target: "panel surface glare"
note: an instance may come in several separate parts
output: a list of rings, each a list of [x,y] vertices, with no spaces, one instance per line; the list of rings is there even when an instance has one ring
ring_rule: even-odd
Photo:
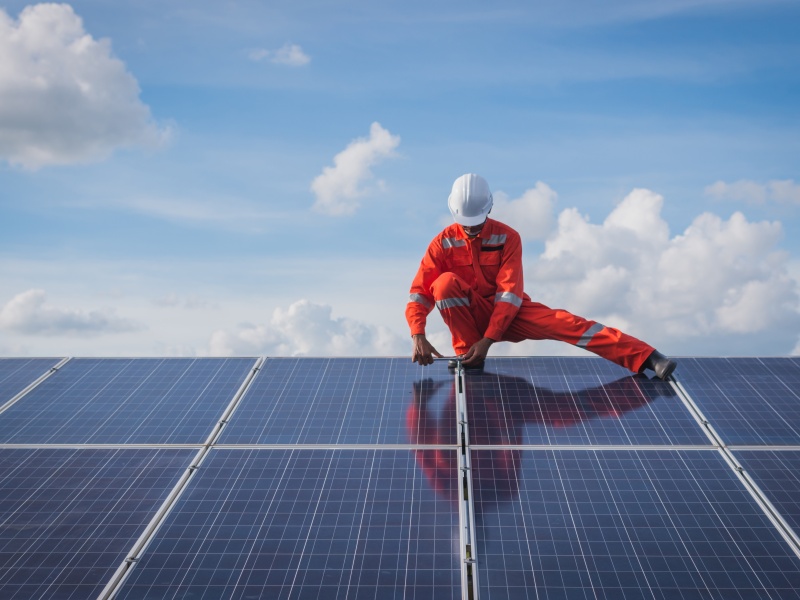
[[[668,382],[632,375],[625,369],[599,358],[538,358],[532,359],[489,359],[483,372],[466,372],[466,391],[470,428],[470,444],[475,445],[710,445],[710,441],[689,413]]]
[[[96,598],[190,463],[195,452],[191,450],[143,449],[126,450],[2,449],[0,453],[0,598],[8,600]]]
[[[73,359],[61,369],[0,415],[0,443],[52,444],[57,443],[94,443],[117,444],[144,443],[203,443],[255,363],[255,359]]]
[[[406,358],[319,358],[268,359],[231,419],[220,440],[221,444],[456,444],[456,432],[452,402],[454,376],[441,361],[424,369]]]
[[[481,598],[610,598],[706,598],[723,599],[800,597],[800,561],[715,450],[472,450],[477,530],[477,556]]]
[[[457,558],[458,508],[435,494],[424,479],[411,450],[218,450],[213,451],[187,490],[120,591],[118,599],[169,598],[215,599],[220,598],[328,598],[461,598],[460,575]]]
[[[800,445],[800,357],[782,358],[708,358],[682,359],[677,374],[679,380],[726,444],[731,445]]]
[[[49,358],[0,358],[0,407],[41,376],[48,372],[50,368],[58,364],[59,359]]]

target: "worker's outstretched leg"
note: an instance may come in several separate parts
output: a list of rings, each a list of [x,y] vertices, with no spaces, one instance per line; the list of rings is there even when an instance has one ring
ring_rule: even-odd
[[[483,337],[487,327],[493,306],[491,302],[474,293],[470,286],[455,274],[448,272],[438,277],[431,286],[431,290],[438,308],[445,323],[451,332],[454,351],[458,355],[466,353],[472,345]]]
[[[640,372],[649,356],[654,352],[654,348],[642,341],[618,330],[559,309],[552,309],[542,304],[531,302],[524,302],[519,312],[504,336],[505,341],[517,342],[526,339],[552,339],[566,342],[585,349],[624,367],[634,372]]]

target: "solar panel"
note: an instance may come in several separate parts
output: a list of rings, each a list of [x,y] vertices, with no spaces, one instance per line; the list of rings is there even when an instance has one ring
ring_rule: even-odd
[[[332,359],[287,358],[283,359],[268,359],[224,431],[219,443],[229,444],[455,444],[455,429],[452,422],[453,375],[442,362],[423,369],[406,358],[340,358]]]
[[[460,598],[460,572],[457,562],[458,516],[453,504],[437,496],[424,482],[411,450],[260,449],[256,450],[214,450],[119,592],[119,598]],[[454,470],[445,476],[455,479]]]
[[[714,358],[682,359],[678,379],[727,445],[800,445],[800,357],[787,358]]]
[[[793,450],[739,450],[733,451],[733,455],[765,494],[767,498],[776,508],[797,536],[800,537],[800,448]]]
[[[72,599],[96,598],[190,462],[195,451],[168,449],[6,449],[0,450],[0,597],[7,599],[55,598]]]
[[[637,445],[709,445],[709,440],[668,383],[635,375],[603,359],[543,358],[535,359],[489,359],[483,372],[466,372],[467,401],[470,418],[470,442],[474,445]]]
[[[0,358],[0,407],[36,380],[59,362],[59,359],[47,358]]]
[[[0,415],[0,443],[50,444],[91,443],[120,444],[143,443],[203,443],[255,363],[253,359],[74,359]]]
[[[473,472],[481,598],[759,598],[797,598],[800,594],[800,561],[715,450],[473,450]]]

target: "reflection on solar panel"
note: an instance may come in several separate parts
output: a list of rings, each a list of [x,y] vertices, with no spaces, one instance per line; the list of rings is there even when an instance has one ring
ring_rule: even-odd
[[[270,359],[244,398],[220,440],[225,444],[366,444],[455,443],[455,430],[452,424],[452,414],[443,433],[438,426],[441,421],[438,415],[433,422],[417,422],[414,428],[406,427],[406,414],[414,397],[425,396],[425,405],[440,407],[452,393],[453,376],[440,366],[423,372],[431,381],[421,380],[421,369],[407,359],[365,358],[343,359]]]
[[[120,598],[170,597],[243,598],[351,598],[360,597],[460,598],[460,570],[452,551],[458,540],[458,517],[451,504],[439,499],[422,481],[411,450],[217,450],[212,453],[120,593]]]
[[[800,357],[787,358],[764,358],[752,359],[740,358],[688,359],[681,362],[680,381],[725,442],[732,445],[800,445]]]
[[[118,444],[141,443],[202,443],[254,363],[254,359],[74,359],[6,411],[0,420],[0,443],[95,443]]]
[[[94,449],[78,450],[56,449],[3,449],[0,453],[0,597],[5,599],[58,598],[80,599],[97,597],[132,545],[185,470],[194,452],[188,450],[158,449]]]
[[[622,368],[602,359],[588,358],[582,359],[540,358],[533,361],[526,359],[513,359],[497,361],[483,372],[468,372],[466,381],[470,422],[470,440],[474,445],[511,444],[540,445],[624,445],[639,444],[658,445],[709,444],[709,440],[683,405],[672,388],[643,376],[633,376]]]
[[[48,370],[59,362],[57,359],[45,358],[18,359],[14,358],[0,358],[0,408],[31,383],[48,372]]]
[[[422,369],[405,358],[208,359],[142,359],[0,360],[0,482],[0,598],[474,598],[800,598],[800,435],[800,359],[682,359],[675,382],[653,381],[596,358],[490,358],[483,372],[452,373],[442,362]]]

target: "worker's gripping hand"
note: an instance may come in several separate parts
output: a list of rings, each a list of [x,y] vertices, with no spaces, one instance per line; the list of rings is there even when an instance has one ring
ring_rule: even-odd
[[[488,353],[490,347],[494,342],[495,340],[485,337],[472,345],[468,351],[461,357],[463,365],[468,367],[481,365],[484,361]]]
[[[439,357],[443,357],[432,345],[427,339],[424,334],[420,334],[412,336],[413,343],[412,356],[412,361],[417,363],[422,366],[429,365],[434,362],[433,356]]]

